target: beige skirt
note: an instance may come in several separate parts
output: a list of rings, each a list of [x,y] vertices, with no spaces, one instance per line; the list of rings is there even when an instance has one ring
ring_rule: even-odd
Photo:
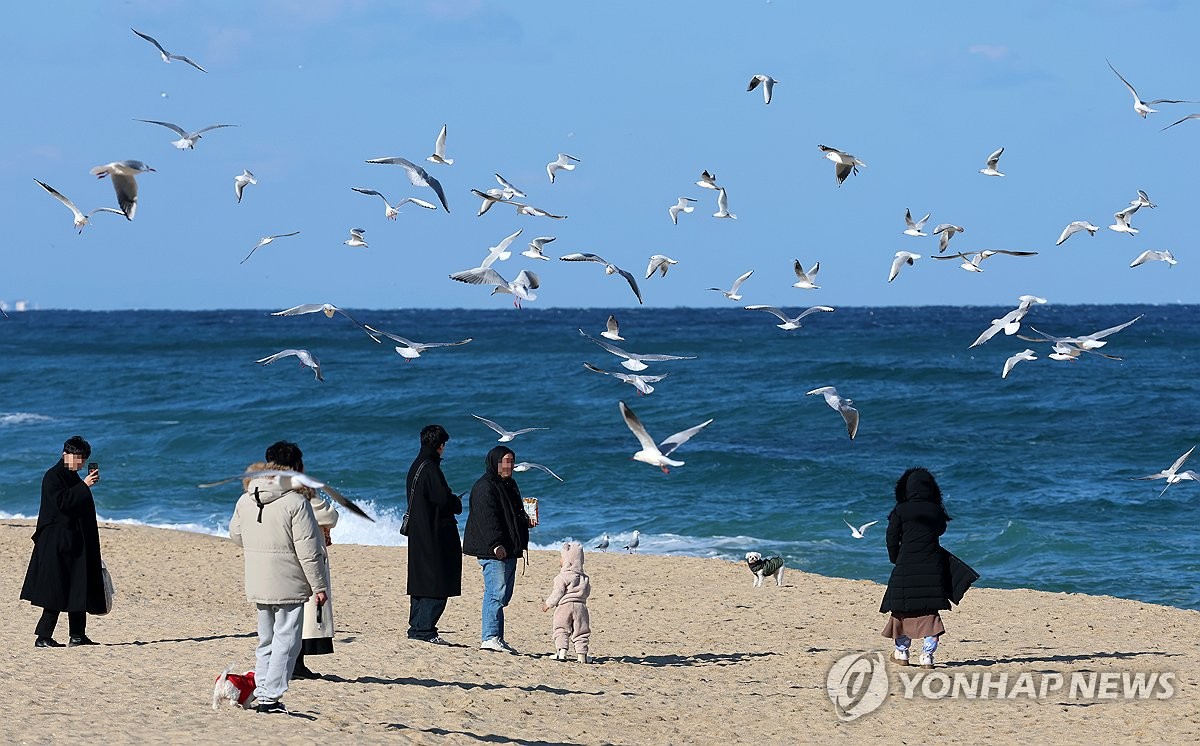
[[[882,632],[883,637],[894,639],[904,636],[911,638],[937,637],[946,631],[939,613],[916,615],[894,612],[888,619]]]

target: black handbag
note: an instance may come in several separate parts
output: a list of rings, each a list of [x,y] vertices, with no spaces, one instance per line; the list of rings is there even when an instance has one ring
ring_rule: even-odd
[[[412,502],[413,494],[413,490],[410,488],[407,498],[407,503],[406,510],[403,516],[399,530],[403,536],[409,536],[410,518],[410,509]],[[414,476],[412,484],[414,488],[421,473],[428,461],[421,463],[418,467],[417,471]]]

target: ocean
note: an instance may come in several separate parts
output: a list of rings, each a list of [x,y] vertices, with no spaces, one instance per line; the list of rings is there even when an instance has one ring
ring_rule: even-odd
[[[410,363],[339,316],[271,317],[267,311],[28,311],[0,321],[0,518],[33,518],[37,515],[40,479],[70,434],[89,439],[103,476],[94,491],[102,519],[225,535],[238,485],[201,490],[197,484],[235,475],[279,438],[300,443],[309,473],[334,485],[378,519],[372,524],[343,512],[334,541],[400,546],[405,474],[417,450],[420,427],[440,422],[450,433],[443,469],[456,492],[470,489],[497,437],[472,413],[512,428],[546,427],[511,442],[519,460],[543,463],[565,479],[561,483],[536,470],[515,475],[525,495],[539,498],[542,524],[531,532],[536,548],[552,548],[568,538],[592,545],[606,532],[616,552],[639,530],[642,552],[739,560],[749,550],[783,555],[791,569],[885,582],[890,572],[884,535],[896,478],[907,466],[924,465],[937,475],[952,520],[942,543],[980,572],[982,586],[1111,595],[1200,610],[1200,483],[1135,480],[1166,468],[1200,440],[1200,306],[1036,306],[1023,323],[1055,336],[1084,335],[1142,316],[1100,350],[1122,360],[1087,355],[1075,362],[1048,360],[1049,346],[999,334],[980,348],[967,347],[1006,307],[844,308],[807,317],[801,330],[782,332],[768,313],[729,309],[632,309],[617,312],[626,350],[697,357],[653,364],[648,373],[669,375],[647,396],[582,364],[623,372],[618,359],[580,335],[577,328],[599,338],[608,310],[513,308],[492,310],[350,310],[361,321],[419,342],[474,340],[465,346],[430,349]],[[618,400],[631,406],[656,441],[712,418],[714,422],[673,454],[686,464],[669,472],[629,459],[639,446],[620,416]],[[828,384],[853,401],[862,421],[852,441],[838,413],[807,391]],[[285,348],[307,348],[321,359],[324,383],[290,357],[265,367],[253,362]],[[1039,356],[1000,378],[1004,359],[1028,346]],[[880,521],[856,541],[846,525]]]

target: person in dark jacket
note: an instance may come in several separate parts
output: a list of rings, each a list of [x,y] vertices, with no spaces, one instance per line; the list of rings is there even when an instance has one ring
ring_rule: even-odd
[[[517,652],[504,640],[504,608],[512,598],[517,560],[528,548],[529,529],[536,524],[525,512],[519,489],[512,475],[515,458],[514,451],[504,446],[495,446],[485,457],[485,472],[473,486],[470,497],[470,509],[463,537],[463,553],[477,557],[483,573],[484,591],[482,610],[481,649],[499,652]]]
[[[52,636],[60,614],[66,610],[69,624],[69,646],[96,645],[86,634],[86,613],[105,615],[107,607],[101,569],[101,555],[95,504],[90,488],[99,481],[98,471],[92,469],[82,480],[77,473],[91,454],[90,444],[77,434],[65,441],[61,460],[47,471],[42,480],[40,509],[33,538],[34,546],[20,597],[44,609],[36,628],[35,647],[62,647]]]
[[[947,553],[940,547],[939,538],[945,531],[950,518],[943,505],[942,494],[932,474],[924,468],[910,468],[902,474],[895,486],[896,505],[889,517],[887,540],[889,558],[894,565],[880,608],[880,612],[892,612],[881,635],[894,640],[893,660],[901,665],[908,665],[911,638],[924,637],[921,665],[926,668],[933,668],[933,654],[945,629],[939,611],[951,607],[948,579]]]
[[[438,633],[437,625],[446,607],[448,598],[461,595],[462,550],[459,538],[456,516],[462,512],[462,501],[449,487],[440,465],[449,435],[442,425],[432,424],[422,429],[420,435],[420,450],[409,471],[406,479],[409,517],[407,593],[410,597],[410,612],[407,638],[439,644],[448,644]]]

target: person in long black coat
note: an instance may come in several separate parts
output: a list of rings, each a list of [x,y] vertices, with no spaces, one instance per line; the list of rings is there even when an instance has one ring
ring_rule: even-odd
[[[461,595],[462,556],[456,517],[462,510],[462,501],[449,487],[440,465],[449,434],[441,425],[429,425],[422,429],[420,436],[420,450],[410,469],[406,480],[409,516],[407,593],[410,597],[410,615],[407,638],[442,644],[448,644],[438,634],[437,624],[445,609],[449,598]]]
[[[949,555],[940,545],[939,537],[945,533],[950,518],[944,507],[941,492],[932,474],[924,468],[912,468],[905,471],[896,483],[895,492],[896,505],[889,516],[887,543],[890,560],[894,565],[880,608],[880,612],[892,612],[881,635],[894,640],[893,660],[901,665],[908,665],[910,643],[913,637],[924,637],[921,666],[933,668],[933,654],[945,629],[939,611],[950,608],[953,595]]]
[[[80,436],[73,436],[64,443],[62,458],[44,474],[41,489],[41,501],[36,528],[32,538],[34,546],[19,598],[44,609],[36,628],[35,647],[62,647],[53,637],[60,612],[67,611],[69,625],[69,644],[73,646],[97,644],[86,636],[86,613],[105,615],[107,607],[101,569],[101,555],[95,504],[90,488],[99,480],[98,471],[90,471],[82,480],[77,473],[91,454],[90,444]]]

